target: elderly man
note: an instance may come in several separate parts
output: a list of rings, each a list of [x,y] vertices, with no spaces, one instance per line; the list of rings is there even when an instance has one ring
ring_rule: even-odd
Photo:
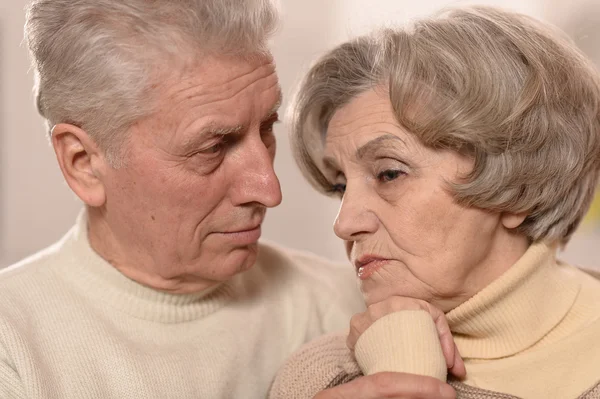
[[[126,0],[36,0],[28,9],[26,35],[36,73],[37,106],[49,127],[52,144],[65,181],[86,207],[73,228],[55,245],[0,273],[0,398],[264,398],[282,361],[303,343],[326,332],[347,327],[350,316],[362,306],[347,270],[312,256],[257,243],[266,209],[281,203],[280,185],[272,167],[276,144],[273,129],[282,95],[266,42],[277,21],[277,12],[267,0]],[[322,393],[322,397],[378,397],[388,393],[415,394],[440,388],[435,381],[404,375],[380,374]]]

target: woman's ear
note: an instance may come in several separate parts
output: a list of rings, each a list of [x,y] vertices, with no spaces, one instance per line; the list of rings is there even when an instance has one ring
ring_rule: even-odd
[[[103,206],[106,200],[106,193],[102,178],[107,167],[105,158],[92,138],[83,130],[71,124],[62,123],[56,125],[52,130],[51,141],[62,173],[67,183],[74,193],[88,206],[97,207]]]
[[[520,226],[523,222],[527,216],[527,213],[514,213],[504,212],[501,216],[501,221],[504,227],[508,229],[514,229]]]

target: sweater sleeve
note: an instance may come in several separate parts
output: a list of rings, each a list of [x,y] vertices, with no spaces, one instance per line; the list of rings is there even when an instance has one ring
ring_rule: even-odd
[[[445,360],[434,322],[429,313],[421,310],[415,311],[407,310],[389,314],[376,321],[359,337],[355,350],[355,356],[362,370],[366,375],[384,371],[409,373],[430,376],[446,381],[447,369]]]
[[[25,399],[26,397],[24,390],[19,377],[15,370],[6,363],[0,360],[0,398],[7,399]]]
[[[270,390],[269,399],[311,399],[319,392],[327,388],[348,382],[362,374],[352,354],[346,345],[346,334],[337,333],[326,335],[303,346],[291,356],[278,373]]]

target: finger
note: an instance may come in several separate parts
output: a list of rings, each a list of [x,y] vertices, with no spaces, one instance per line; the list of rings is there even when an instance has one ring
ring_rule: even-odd
[[[448,369],[452,369],[455,363],[456,359],[455,351],[456,347],[451,331],[444,313],[440,310],[433,306],[428,304],[428,309],[435,323],[438,334]]]
[[[373,323],[387,315],[398,311],[409,310],[421,310],[428,311],[428,304],[424,301],[411,298],[401,297],[392,297],[385,300],[368,306],[366,311],[353,316],[350,322],[350,331],[347,340],[347,345],[350,350],[354,350],[355,345],[359,338]]]
[[[322,392],[317,395],[314,399],[374,399],[393,398],[416,399],[456,399],[455,391],[449,385],[431,377],[402,373],[390,373],[386,372],[358,378],[350,382]]]
[[[450,368],[450,372],[455,376],[460,379],[464,379],[465,378],[467,373],[464,361],[460,353],[456,344],[454,344],[455,350],[454,365]]]
[[[379,373],[369,376],[361,377],[350,382],[322,392],[317,395],[314,399],[381,399],[385,398],[424,399],[431,399],[436,398],[451,399],[455,399],[455,392],[450,386],[434,378],[400,373]]]
[[[350,323],[350,328],[346,343],[348,348],[353,351],[358,339],[362,334],[372,323],[370,315],[368,312],[365,312],[356,314],[351,318]]]
[[[429,304],[427,302],[417,299],[405,297],[394,296],[383,301],[373,304],[368,307],[367,312],[371,315],[371,319],[375,321],[383,317],[388,314],[405,310],[423,310],[428,311]]]

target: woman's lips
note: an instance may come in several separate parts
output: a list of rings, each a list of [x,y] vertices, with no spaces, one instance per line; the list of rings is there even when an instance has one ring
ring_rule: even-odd
[[[383,266],[389,262],[389,259],[384,258],[370,255],[371,256],[364,256],[355,262],[358,277],[362,280],[366,280],[371,276]]]

